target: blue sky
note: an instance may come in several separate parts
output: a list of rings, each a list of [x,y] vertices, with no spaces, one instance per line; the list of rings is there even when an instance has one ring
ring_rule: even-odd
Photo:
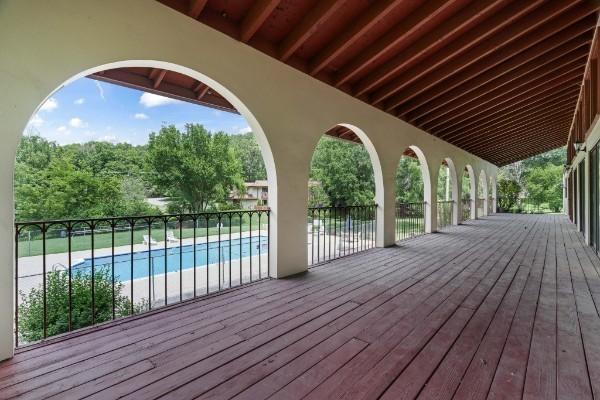
[[[212,131],[223,131],[233,135],[250,131],[248,124],[242,116],[127,88],[86,78],[82,78],[60,89],[44,103],[30,121],[25,134],[38,134],[59,144],[78,143],[92,141],[125,142],[137,145],[147,143],[149,132],[158,131],[162,125],[173,124],[181,128],[186,123],[200,123]]]

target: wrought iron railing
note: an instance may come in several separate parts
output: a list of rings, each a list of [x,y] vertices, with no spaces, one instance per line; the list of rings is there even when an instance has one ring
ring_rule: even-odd
[[[396,239],[397,241],[416,236],[421,235],[425,233],[425,202],[411,202],[407,203],[396,203],[395,208],[395,225]]]
[[[308,209],[308,252],[309,264],[313,265],[375,247],[376,235],[376,205],[358,205],[351,206],[312,207]]]
[[[539,201],[526,197],[520,197],[516,199],[511,199],[501,196],[497,198],[497,212],[502,213],[527,213],[531,214],[554,213],[562,211],[562,206],[552,208],[550,201]]]
[[[437,228],[442,229],[447,226],[452,225],[453,220],[454,208],[454,201],[450,200],[451,201],[437,201]]]
[[[15,335],[17,345],[31,342],[121,317],[133,315],[159,307],[183,301],[269,277],[270,210],[243,211],[234,211],[187,214],[25,222],[15,223],[16,240],[15,247],[16,272]]]
[[[462,221],[465,221],[471,219],[471,207],[472,207],[471,203],[472,203],[471,199],[466,198],[461,200],[462,208]]]

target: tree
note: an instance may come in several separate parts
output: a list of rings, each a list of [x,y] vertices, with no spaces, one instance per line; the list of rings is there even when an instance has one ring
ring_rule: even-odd
[[[515,204],[516,206],[521,190],[521,188],[518,181],[514,179],[500,178],[497,183],[498,199],[497,198],[498,205],[502,210],[507,211],[511,209]]]
[[[368,153],[363,145],[323,136],[319,142],[312,158],[310,174],[310,178],[321,183],[322,187],[333,205],[359,205],[373,202],[375,190],[373,170]]]
[[[260,148],[253,133],[245,133],[247,134],[234,135],[230,137],[231,142],[236,158],[240,162],[244,181],[249,182],[259,180],[266,180],[267,178],[266,170]]]
[[[69,281],[68,274],[63,271],[55,271],[47,274],[46,291],[47,319],[47,336],[52,336],[69,331]],[[22,342],[31,342],[43,339],[44,327],[44,293],[42,285],[32,289],[26,294],[20,292],[21,302],[19,309],[19,337]],[[72,329],[77,329],[92,325],[92,306],[91,273],[77,272],[72,275],[71,291],[72,295],[71,301]],[[112,319],[112,296],[113,292],[110,272],[106,269],[96,270],[94,277],[94,319],[95,323],[107,321]],[[124,283],[115,281],[115,313],[117,317],[129,315],[131,307],[131,303],[128,297],[121,295]],[[143,303],[134,307],[134,312],[138,312],[145,307]]]
[[[420,162],[416,159],[408,156],[402,156],[397,167],[395,180],[396,194],[396,202],[399,203],[422,202],[424,198],[424,187]]]
[[[159,132],[150,134],[146,157],[147,172],[149,180],[160,189],[182,201],[187,210],[194,213],[204,211],[210,206],[215,206],[221,202],[225,202],[230,192],[235,189],[243,191],[243,181],[241,168],[230,145],[230,137],[222,132],[211,134],[200,124],[185,124],[185,131],[181,132],[173,125],[162,127]]]
[[[530,199],[534,204],[539,205],[546,202],[551,210],[557,212],[562,208],[562,165],[550,165],[545,167],[537,166],[528,171],[527,176],[526,190]]]

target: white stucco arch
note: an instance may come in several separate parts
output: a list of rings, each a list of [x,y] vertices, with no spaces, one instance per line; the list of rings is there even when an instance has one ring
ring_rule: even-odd
[[[383,170],[383,201],[377,193],[378,213],[377,245],[392,245],[394,241],[394,173],[402,151],[412,144],[423,168],[424,191],[429,214],[436,204],[432,199],[432,180],[438,175],[428,163],[449,156],[459,167],[469,162],[477,171],[484,169],[492,175],[496,167],[379,109],[373,107],[182,14],[159,3],[145,0],[106,0],[102,2],[55,0],[35,3],[36,12],[31,12],[31,2],[21,1],[0,2],[0,87],[7,96],[0,96],[0,138],[0,264],[0,360],[12,355],[14,284],[13,179],[14,157],[22,132],[33,112],[60,85],[85,73],[90,73],[127,60],[133,65],[151,61],[156,66],[164,65],[191,76],[200,78],[220,92],[243,114],[257,135],[269,173],[270,201],[272,209],[271,256],[274,278],[306,271],[306,197],[308,173],[307,169],[316,144],[325,129],[343,121],[366,132]],[[144,18],[130,18],[144,8]],[[436,230],[430,214],[428,231]]]
[[[452,224],[457,225],[460,219],[459,214],[459,207],[460,197],[459,193],[460,191],[459,184],[456,167],[453,160],[449,156],[444,159],[448,167],[448,172],[450,176],[451,188],[451,199],[453,202],[453,207]]]
[[[410,145],[405,148],[407,148],[413,151],[416,155],[420,165],[423,184],[423,201],[425,204],[425,232],[431,233],[432,231],[432,221],[434,213],[432,213],[432,203],[433,194],[432,189],[432,182],[431,173],[429,167],[428,158],[420,147],[416,145]],[[435,224],[434,220],[433,224]]]
[[[469,177],[469,183],[470,205],[470,215],[471,219],[476,219],[477,215],[476,216],[477,208],[476,210],[477,188],[477,179],[473,168],[470,164],[466,164],[464,168]]]
[[[497,207],[497,183],[496,179],[497,179],[495,175],[490,175],[489,178],[489,183],[488,192],[490,197],[489,201],[492,203],[490,205],[491,209],[491,214],[496,213]]]

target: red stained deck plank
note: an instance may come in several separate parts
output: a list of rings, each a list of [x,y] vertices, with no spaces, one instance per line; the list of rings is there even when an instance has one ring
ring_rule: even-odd
[[[279,398],[284,399],[370,398],[395,399],[520,399],[592,398],[600,396],[600,260],[564,216],[499,215],[447,229],[444,234],[423,236],[403,242],[400,247],[372,250],[313,268],[308,274],[290,279],[265,281],[135,318],[121,320],[87,332],[80,332],[20,351],[14,359],[0,364],[0,398],[104,398],[243,399]]]

